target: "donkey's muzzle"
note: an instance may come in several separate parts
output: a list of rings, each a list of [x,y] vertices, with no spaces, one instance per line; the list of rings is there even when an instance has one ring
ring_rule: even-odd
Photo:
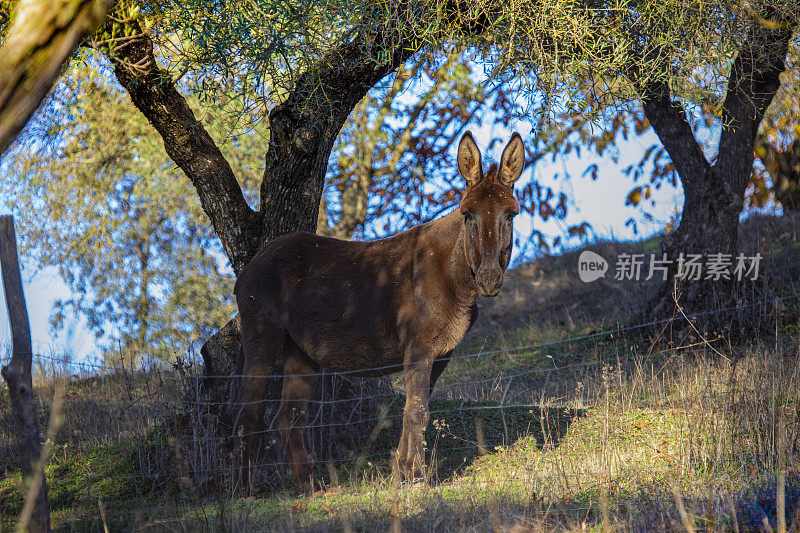
[[[503,283],[503,271],[499,268],[480,268],[476,274],[475,279],[479,289],[479,293],[483,296],[488,296],[490,297],[497,296]]]

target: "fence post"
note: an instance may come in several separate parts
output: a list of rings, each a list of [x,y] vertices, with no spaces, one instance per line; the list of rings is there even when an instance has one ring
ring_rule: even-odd
[[[17,438],[17,445],[21,459],[21,468],[27,494],[26,498],[36,498],[31,515],[26,524],[17,524],[33,532],[50,531],[50,517],[46,483],[43,469],[44,465],[40,464],[40,435],[33,394],[32,377],[32,347],[29,323],[20,273],[13,219],[12,215],[2,215],[0,219],[0,266],[9,318],[12,338],[12,357],[8,365],[2,367],[2,375],[8,385],[12,410],[13,427]],[[26,517],[21,516],[20,520],[24,522]]]

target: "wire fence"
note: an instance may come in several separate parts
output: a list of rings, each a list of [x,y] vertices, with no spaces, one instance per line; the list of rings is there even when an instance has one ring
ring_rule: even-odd
[[[435,387],[429,411],[433,426],[428,429],[427,455],[436,479],[450,479],[477,458],[517,442],[524,437],[532,437],[538,450],[555,449],[571,424],[593,409],[609,408],[610,402],[624,403],[625,394],[641,408],[667,398],[669,406],[680,406],[680,398],[665,386],[648,388],[671,361],[689,353],[717,351],[713,341],[701,339],[690,345],[643,351],[621,335],[670,323],[669,319],[604,329],[561,339],[453,355],[450,362],[467,362],[492,357],[498,374],[451,376]],[[65,424],[60,451],[66,457],[71,446],[114,446],[133,466],[121,472],[110,470],[97,474],[104,480],[128,481],[151,490],[186,479],[200,492],[231,481],[233,441],[247,437],[261,437],[262,447],[251,467],[263,471],[262,487],[286,487],[289,462],[281,448],[276,418],[281,399],[273,394],[242,402],[211,400],[206,389],[209,381],[256,377],[278,384],[285,376],[203,375],[196,366],[161,367],[66,361],[46,354],[34,357],[67,374],[76,369],[83,374],[66,381]],[[390,476],[390,462],[402,425],[404,396],[400,384],[356,377],[357,372],[401,370],[402,365],[382,365],[373,368],[334,373],[322,370],[316,374],[332,387],[310,399],[306,423],[295,427],[303,430],[319,476],[340,468],[355,474],[368,470]],[[800,414],[782,425],[791,435],[778,443],[776,412],[791,403],[787,398],[769,407],[772,418],[752,416],[768,435],[758,437],[761,457],[751,447],[715,459],[715,465],[743,468],[753,456],[762,462],[777,461],[777,449],[783,445],[789,458],[800,449]],[[732,367],[727,390],[711,387],[687,396],[687,406],[708,405],[730,416],[736,413],[735,396],[747,388],[770,390],[766,381],[736,384],[731,377],[737,371]],[[541,469],[535,462],[515,465],[519,476],[536,477],[539,484],[570,484],[568,480],[610,475],[608,469]],[[261,428],[235,433],[225,422],[225,411],[254,405],[263,409]],[[799,294],[679,317],[684,321],[698,317],[797,300]],[[630,436],[626,445],[652,451],[650,458],[671,455],[654,445],[651,437]],[[699,444],[681,444],[674,461],[683,464],[689,456],[703,457]],[[0,447],[7,449],[6,470],[13,454],[9,424],[1,424]],[[558,356],[543,352],[574,343],[589,343],[577,350],[582,360],[569,353]],[[747,438],[747,429],[735,435],[726,429],[725,436],[712,436],[716,446]],[[153,507],[119,510],[125,513],[158,511]],[[787,388],[800,396],[800,378]],[[0,421],[8,418],[8,406],[0,404]],[[614,340],[598,349],[597,341]],[[644,468],[637,458],[628,464]],[[336,396],[342,389],[346,384],[346,397]],[[794,367],[786,379],[800,373]],[[614,383],[633,383],[627,389]],[[98,379],[89,386],[87,378]]]
[[[677,322],[686,321],[696,318],[746,309],[797,300],[800,294],[777,297],[739,305],[725,307],[664,319],[654,320],[631,325],[625,325],[610,329],[600,329],[594,332],[556,340],[532,344],[528,344],[454,355],[448,358],[451,361],[479,358],[479,357],[523,351],[533,351],[575,342],[597,339],[601,337],[647,329],[652,327]],[[124,368],[124,363],[114,364],[107,364],[96,362],[71,361],[62,357],[51,356],[43,354],[32,354],[36,359],[57,363],[65,369],[74,368],[96,371],[118,371]],[[360,374],[365,372],[400,371],[409,366],[425,362],[409,362],[399,363],[334,372],[338,375]],[[223,375],[205,374],[189,375],[192,379],[204,379],[259,378],[282,378],[287,376],[282,374],[256,375],[227,374]],[[317,373],[306,373],[305,376],[326,376],[333,372],[322,370]],[[10,356],[0,357],[0,365],[10,361]],[[138,369],[132,362],[127,370]],[[148,370],[146,366],[140,369]]]

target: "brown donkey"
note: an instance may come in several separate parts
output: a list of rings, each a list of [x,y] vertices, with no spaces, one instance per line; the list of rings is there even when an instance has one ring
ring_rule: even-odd
[[[441,218],[388,238],[367,242],[352,242],[303,233],[288,234],[267,244],[240,273],[235,289],[241,319],[242,347],[239,365],[242,376],[228,412],[237,434],[242,435],[238,452],[243,462],[238,468],[240,482],[246,482],[253,436],[260,424],[258,403],[277,358],[285,358],[282,400],[275,420],[298,488],[306,492],[313,491],[312,464],[304,445],[305,413],[321,368],[365,376],[405,371],[406,399],[402,431],[395,462],[402,479],[421,478],[424,465],[423,432],[429,421],[428,400],[434,384],[446,366],[453,351],[477,317],[476,295],[497,296],[511,255],[513,234],[512,223],[520,208],[512,190],[524,167],[524,145],[516,132],[504,149],[499,168],[495,164],[484,174],[479,150],[469,131],[460,140],[457,159],[458,169],[468,185],[459,209]]]

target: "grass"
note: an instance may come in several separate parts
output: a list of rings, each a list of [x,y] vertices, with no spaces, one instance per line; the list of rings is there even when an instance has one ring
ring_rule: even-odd
[[[783,502],[789,527],[800,528],[796,515],[800,493],[800,350],[796,303],[783,306],[778,323],[764,324],[762,336],[748,345],[730,346],[723,341],[655,352],[635,331],[624,335],[608,332],[627,319],[639,291],[614,282],[580,285],[570,270],[576,252],[526,265],[511,273],[503,297],[480,302],[483,317],[457,354],[441,378],[431,402],[431,422],[426,431],[427,475],[424,483],[400,486],[391,475],[391,453],[400,437],[402,378],[369,408],[378,419],[343,429],[356,433],[352,450],[333,450],[336,460],[317,457],[316,475],[325,485],[325,492],[311,498],[297,495],[277,444],[265,452],[258,493],[244,499],[229,492],[229,458],[223,445],[203,440],[213,433],[214,418],[189,400],[197,398],[193,380],[185,380],[179,372],[120,372],[69,378],[64,408],[65,423],[47,467],[54,529],[74,531],[152,529],[231,531],[354,530],[453,531],[530,531],[685,530],[691,527],[713,531],[777,528],[779,502]],[[19,475],[15,469],[5,390],[0,398],[0,524],[9,530],[22,505]],[[780,295],[794,294],[795,271],[786,266],[773,285]],[[782,239],[778,258],[782,264],[800,264],[800,247]],[[599,244],[624,253],[658,246],[653,239],[645,243]],[[44,401],[40,420],[47,421],[47,398],[52,396],[53,382],[40,378],[37,390]]]
[[[168,473],[167,481],[149,478],[141,454],[142,444],[164,445],[164,426],[117,443],[62,444],[56,447],[47,469],[55,529],[92,530],[102,526],[101,504],[111,529],[175,527],[193,529],[323,530],[385,528],[397,522],[404,530],[567,529],[601,529],[604,523],[627,530],[658,522],[661,530],[685,527],[677,505],[678,498],[698,527],[722,530],[776,520],[776,482],[781,471],[788,482],[790,523],[796,500],[800,419],[797,408],[800,390],[796,342],[743,348],[730,363],[702,350],[673,352],[654,358],[639,353],[623,362],[616,351],[631,352],[627,343],[592,346],[591,355],[602,360],[571,374],[572,391],[537,406],[500,408],[497,402],[436,397],[431,401],[432,420],[426,434],[429,467],[427,483],[405,487],[393,482],[388,456],[400,433],[396,423],[382,431],[370,452],[378,457],[335,465],[335,475],[320,464],[320,475],[328,484],[325,494],[311,498],[295,496],[288,477],[283,488],[251,499],[209,494],[199,497],[181,485],[175,456],[163,460],[154,470]],[[18,475],[9,475],[0,484],[4,528],[10,528],[21,505]],[[565,391],[563,375],[544,386],[544,391]],[[444,382],[458,385],[457,374]]]

